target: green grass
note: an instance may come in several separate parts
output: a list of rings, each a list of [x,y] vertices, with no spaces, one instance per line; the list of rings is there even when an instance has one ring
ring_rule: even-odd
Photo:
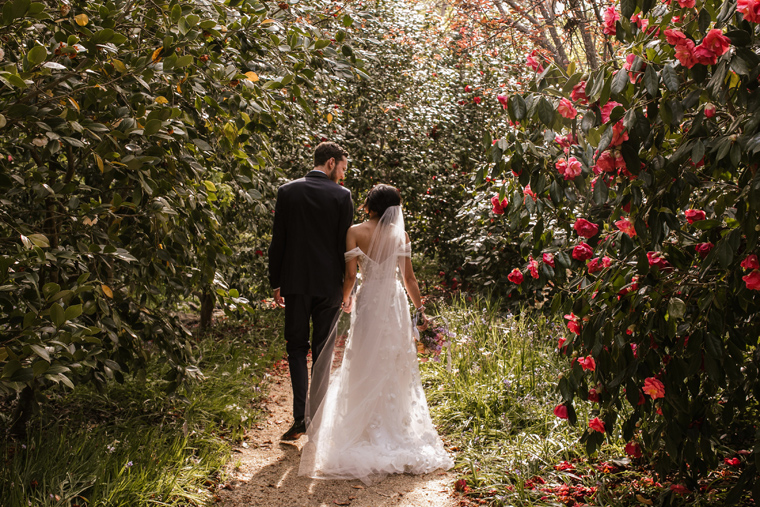
[[[79,386],[73,391],[47,393],[50,398],[30,424],[28,437],[24,442],[7,440],[1,444],[0,495],[2,507],[53,506],[75,506],[205,505],[214,499],[213,486],[221,480],[222,468],[229,458],[231,442],[241,439],[246,428],[262,417],[257,408],[264,371],[283,356],[283,342],[278,338],[280,311],[259,318],[256,327],[245,321],[219,325],[197,344],[204,379],[173,395],[166,395],[160,360],[152,361],[145,380],[130,378],[123,384],[113,384],[102,394],[87,386]]]

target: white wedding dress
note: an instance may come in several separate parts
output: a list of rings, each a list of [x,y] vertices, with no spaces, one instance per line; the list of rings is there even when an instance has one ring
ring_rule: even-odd
[[[346,253],[347,260],[357,256],[362,279],[351,316],[351,324],[341,366],[330,375],[333,358],[332,344],[323,351],[314,367],[307,414],[314,414],[307,426],[308,443],[303,448],[299,474],[314,478],[359,479],[368,484],[389,474],[400,473],[422,474],[453,467],[453,461],[446,451],[432,423],[420,378],[407,297],[399,276],[406,257],[410,256],[410,245],[406,243],[400,206],[395,206],[386,211],[378,225],[367,255],[358,248]]]

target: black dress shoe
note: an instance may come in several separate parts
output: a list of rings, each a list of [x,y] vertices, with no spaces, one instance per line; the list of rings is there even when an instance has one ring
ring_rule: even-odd
[[[289,430],[284,434],[282,435],[281,440],[287,441],[291,441],[296,440],[306,433],[306,427],[304,419],[297,419],[293,424]]]

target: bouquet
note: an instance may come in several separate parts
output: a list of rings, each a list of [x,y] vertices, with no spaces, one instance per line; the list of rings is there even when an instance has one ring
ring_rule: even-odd
[[[450,333],[445,324],[435,324],[431,318],[428,327],[425,331],[420,331],[417,343],[417,352],[424,355],[431,355],[435,361],[438,361],[442,349],[449,344],[448,340]]]

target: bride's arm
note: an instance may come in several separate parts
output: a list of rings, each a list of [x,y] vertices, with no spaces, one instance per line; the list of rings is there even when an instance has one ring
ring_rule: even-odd
[[[417,326],[421,330],[425,330],[427,327],[427,318],[423,315],[424,308],[418,282],[414,274],[411,258],[412,257],[404,256],[402,269],[405,288],[415,307],[422,315],[422,323]],[[408,234],[406,238],[407,243],[411,243]]]
[[[352,308],[352,293],[354,285],[356,281],[357,273],[357,257],[355,256],[345,262],[345,268],[343,290],[343,299],[342,308],[348,314]],[[353,228],[349,228],[346,238],[346,251],[349,252],[357,247],[355,234]]]

